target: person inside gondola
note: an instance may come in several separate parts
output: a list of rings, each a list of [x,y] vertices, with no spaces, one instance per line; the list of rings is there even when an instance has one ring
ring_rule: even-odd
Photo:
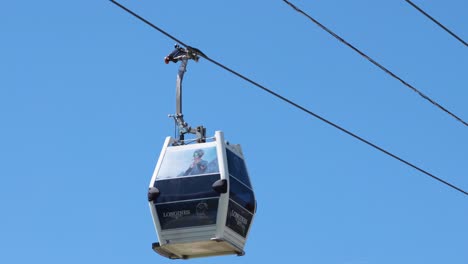
[[[183,175],[183,176],[194,175],[202,174],[206,173],[208,165],[207,161],[202,159],[204,152],[202,149],[199,149],[194,152],[192,162],[188,169],[187,169]]]

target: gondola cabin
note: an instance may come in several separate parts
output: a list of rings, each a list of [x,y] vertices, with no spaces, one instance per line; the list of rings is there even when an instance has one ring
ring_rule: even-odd
[[[209,142],[184,145],[174,145],[175,139],[168,137],[165,142],[151,180],[148,195],[149,204],[155,227],[157,231],[159,242],[153,244],[153,250],[163,256],[173,259],[185,259],[199,257],[233,254],[244,255],[244,247],[256,209],[256,201],[240,145],[226,144],[222,131],[216,131],[213,141]]]

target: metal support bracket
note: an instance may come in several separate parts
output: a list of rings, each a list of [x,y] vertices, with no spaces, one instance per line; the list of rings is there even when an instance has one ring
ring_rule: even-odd
[[[174,51],[164,58],[165,63],[173,62],[176,63],[180,61],[181,63],[179,67],[176,83],[176,115],[169,115],[169,117],[173,117],[178,128],[179,137],[176,143],[180,145],[184,144],[184,134],[195,134],[197,143],[201,143],[206,141],[206,130],[203,126],[199,126],[195,128],[191,128],[188,123],[184,121],[182,111],[182,83],[184,74],[185,74],[187,65],[189,60],[193,60],[198,63],[199,56],[205,56],[202,52],[195,48],[187,47],[188,48],[183,48],[176,44]]]

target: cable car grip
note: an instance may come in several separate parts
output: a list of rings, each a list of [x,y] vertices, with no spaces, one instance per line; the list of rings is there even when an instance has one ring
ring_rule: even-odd
[[[191,59],[195,61],[196,62],[198,62],[200,56],[202,57],[206,57],[206,55],[202,52],[199,49],[188,46],[185,48],[180,47],[177,43],[174,46],[175,49],[169,55],[164,58],[165,63],[168,64],[169,62],[173,62],[176,63],[180,60],[187,59]]]

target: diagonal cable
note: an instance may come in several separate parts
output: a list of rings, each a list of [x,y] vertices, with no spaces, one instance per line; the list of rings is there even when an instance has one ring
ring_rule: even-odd
[[[359,136],[332,122],[283,96],[254,81],[235,71],[209,57],[199,51],[198,55],[229,72],[259,88],[285,102],[320,120],[354,138],[393,158],[432,178],[461,193],[468,196],[468,192],[450,183],[411,163],[395,155],[373,143]],[[162,33],[171,39],[186,47],[190,47],[163,30],[148,21],[120,4],[114,0],[110,0],[110,1],[158,31]]]
[[[456,39],[466,46],[468,46],[467,42],[466,42],[460,37],[450,30],[427,13],[418,6],[411,1],[409,0],[405,0],[405,1],[417,10],[428,18],[439,26]]]
[[[368,60],[373,64],[391,76],[399,81],[407,87],[415,92],[420,96],[429,102],[454,118],[466,126],[468,126],[468,123],[432,99],[398,76],[380,64],[360,50],[351,44],[329,29],[312,17],[287,0],[282,0],[287,4],[295,10],[306,17],[321,28],[330,34],[341,42],[349,47]]]
[[[162,29],[156,26],[144,18],[134,12],[121,4],[118,2],[113,0],[109,0],[113,3],[127,12],[131,14],[140,20],[156,30],[163,34],[169,38],[182,45],[186,47],[189,47],[185,43],[176,38]]]

